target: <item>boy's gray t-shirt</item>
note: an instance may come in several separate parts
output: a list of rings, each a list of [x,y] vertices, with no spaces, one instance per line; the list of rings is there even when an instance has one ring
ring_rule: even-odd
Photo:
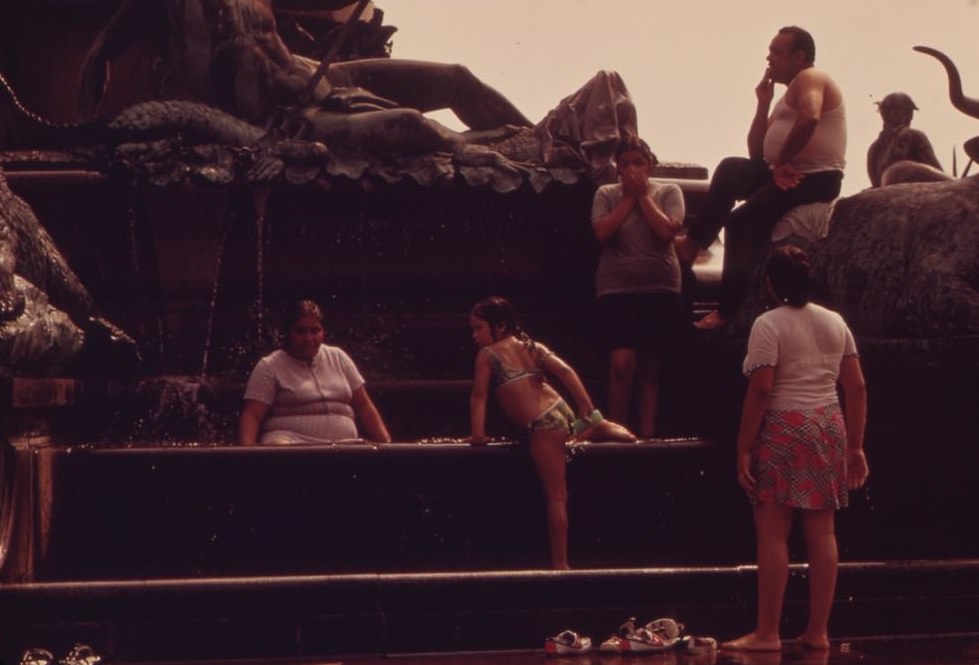
[[[653,233],[637,208],[633,209],[617,232],[604,243],[596,275],[596,296],[618,293],[681,293],[680,265],[671,241],[664,241]],[[682,225],[685,215],[685,206],[682,190],[675,183],[660,183],[650,180],[650,193],[655,204],[674,222]],[[611,211],[623,198],[622,184],[617,183],[600,187],[594,196],[591,220],[596,220]]]

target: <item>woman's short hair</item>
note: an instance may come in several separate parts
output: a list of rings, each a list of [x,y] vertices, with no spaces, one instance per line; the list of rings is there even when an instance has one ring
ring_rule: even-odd
[[[776,298],[792,306],[802,306],[809,302],[812,281],[810,260],[802,249],[793,245],[784,245],[775,248],[767,263],[766,273]]]
[[[636,136],[629,134],[625,134],[617,144],[614,155],[617,162],[623,153],[630,152],[637,152],[643,155],[645,159],[649,162],[650,166],[654,166],[658,164],[658,159],[649,146],[644,140]]]
[[[311,316],[316,318],[322,326],[323,320],[323,316],[321,308],[315,301],[307,299],[303,299],[290,302],[286,306],[280,324],[280,330],[284,339],[288,339],[288,335],[297,322],[304,317]]]

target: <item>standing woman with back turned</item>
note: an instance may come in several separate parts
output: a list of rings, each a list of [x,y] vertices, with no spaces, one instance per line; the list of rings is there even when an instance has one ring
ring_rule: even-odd
[[[757,625],[754,632],[722,645],[726,650],[775,651],[782,649],[779,628],[784,593],[788,578],[788,539],[794,514],[798,512],[807,548],[809,587],[809,619],[805,632],[796,642],[805,648],[823,650],[829,649],[827,626],[835,590],[838,562],[834,517],[836,510],[848,505],[848,491],[864,486],[869,471],[862,447],[866,418],[866,387],[854,339],[841,315],[808,301],[811,280],[809,260],[801,248],[786,246],[777,248],[767,264],[767,283],[779,305],[758,317],[750,333],[744,371],[749,378],[737,443],[737,479],[753,504],[757,543],[758,587]],[[843,389],[845,407],[841,408],[837,393],[838,380]]]

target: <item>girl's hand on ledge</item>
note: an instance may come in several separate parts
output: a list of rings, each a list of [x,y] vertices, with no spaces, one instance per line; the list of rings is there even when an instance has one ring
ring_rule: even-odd
[[[443,445],[447,444],[462,445],[469,443],[469,437],[464,438],[436,436],[437,437],[428,437],[416,440],[416,443],[423,445]]]

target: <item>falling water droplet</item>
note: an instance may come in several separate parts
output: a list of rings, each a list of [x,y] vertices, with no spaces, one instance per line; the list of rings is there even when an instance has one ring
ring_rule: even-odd
[[[236,215],[233,212],[229,214],[219,245],[216,258],[207,318],[204,346],[200,376],[202,380],[206,377],[208,359],[213,333],[214,318],[218,297],[221,267],[224,251],[230,230],[233,226]]]

